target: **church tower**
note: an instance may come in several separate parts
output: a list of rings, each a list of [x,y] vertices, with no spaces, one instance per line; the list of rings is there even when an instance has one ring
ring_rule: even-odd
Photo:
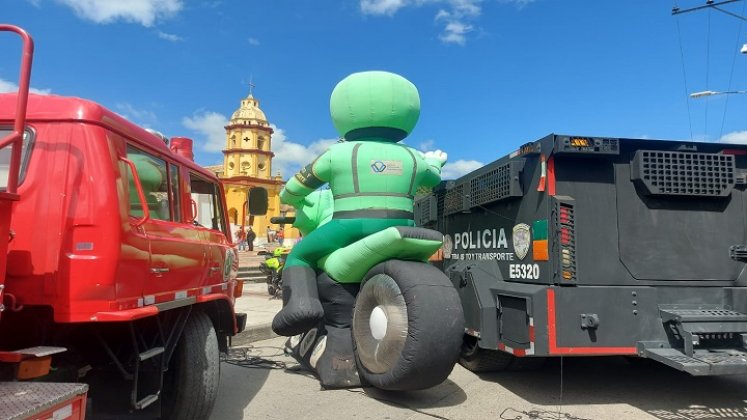
[[[280,175],[272,177],[272,159],[274,155],[271,149],[273,131],[264,113],[259,107],[259,101],[254,98],[250,89],[249,95],[241,100],[240,107],[233,113],[228,125],[224,127],[226,131],[226,147],[223,151],[224,162],[220,176],[223,182],[226,195],[226,202],[229,214],[229,222],[233,225],[251,225],[258,236],[255,244],[265,243],[267,227],[276,231],[279,227],[269,223],[271,217],[278,216],[285,213],[285,205],[282,210],[279,195],[284,183]],[[249,189],[256,186],[265,188],[268,192],[269,203],[267,215],[250,219],[245,206]]]
[[[271,151],[271,137],[273,131],[268,122],[263,111],[259,108],[259,101],[250,93],[248,97],[243,99],[239,108],[232,115],[229,125],[225,127],[227,135],[226,151],[224,150],[224,162],[225,174],[226,178],[243,177],[266,180],[271,179],[271,162],[274,155]]]

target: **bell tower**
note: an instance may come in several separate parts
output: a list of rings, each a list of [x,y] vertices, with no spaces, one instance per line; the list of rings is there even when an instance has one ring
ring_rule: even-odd
[[[284,184],[280,175],[272,176],[272,159],[275,155],[271,150],[271,144],[273,131],[264,113],[259,106],[259,101],[254,98],[252,91],[254,85],[250,84],[250,93],[241,100],[239,108],[233,113],[229,122],[225,127],[226,133],[226,145],[223,151],[224,159],[221,177],[226,195],[226,203],[229,214],[229,221],[232,225],[245,226],[251,225],[257,234],[257,245],[265,243],[265,233],[267,229],[278,229],[278,227],[269,223],[270,217],[285,214],[285,208],[281,209],[279,193]],[[246,209],[247,193],[253,187],[264,187],[268,192],[268,215],[250,218]]]
[[[224,152],[224,176],[228,178],[245,177],[267,180],[271,179],[272,159],[274,155],[271,151],[271,138],[273,131],[268,122],[264,113],[259,107],[259,101],[255,99],[250,91],[249,95],[241,101],[240,107],[234,112],[226,128],[226,148]]]

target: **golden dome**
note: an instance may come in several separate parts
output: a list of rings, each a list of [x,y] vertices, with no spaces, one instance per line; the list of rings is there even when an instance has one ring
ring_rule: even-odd
[[[251,93],[249,96],[243,99],[241,102],[240,108],[235,111],[232,115],[231,120],[232,123],[236,123],[239,121],[249,121],[247,122],[263,125],[267,125],[266,117],[263,111],[259,107],[259,101],[254,98]]]

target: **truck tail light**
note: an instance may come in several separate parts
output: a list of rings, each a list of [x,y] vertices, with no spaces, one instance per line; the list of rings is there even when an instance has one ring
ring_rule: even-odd
[[[569,246],[571,243],[571,233],[569,228],[567,227],[561,227],[560,231],[561,245],[565,246]]]
[[[558,249],[558,262],[556,265],[556,272],[560,275],[562,283],[568,283],[576,281],[576,260],[575,237],[575,220],[574,207],[572,202],[557,201],[555,212],[555,221]]]

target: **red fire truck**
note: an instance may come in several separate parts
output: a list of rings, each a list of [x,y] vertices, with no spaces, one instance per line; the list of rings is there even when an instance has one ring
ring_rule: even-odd
[[[0,30],[18,32],[25,41],[18,94],[0,94],[0,238],[10,238],[2,242],[0,272],[0,381],[12,391],[0,394],[0,417],[18,405],[26,407],[16,418],[53,418],[39,414],[53,402],[78,400],[74,408],[81,417],[86,410],[85,387],[90,384],[87,401],[89,413],[102,417],[149,413],[164,418],[191,419],[208,418],[216,396],[219,377],[219,353],[228,349],[228,338],[244,329],[246,315],[234,313],[234,299],[241,294],[241,284],[236,281],[238,258],[229,234],[223,190],[218,178],[192,161],[191,139],[182,138],[167,139],[139,127],[99,105],[83,99],[28,93],[32,51],[31,38],[20,28],[0,24]],[[43,380],[50,389],[64,385],[78,391],[64,397],[45,390],[26,391]],[[37,398],[30,402],[27,392],[34,392]],[[54,418],[77,418],[62,414]]]

